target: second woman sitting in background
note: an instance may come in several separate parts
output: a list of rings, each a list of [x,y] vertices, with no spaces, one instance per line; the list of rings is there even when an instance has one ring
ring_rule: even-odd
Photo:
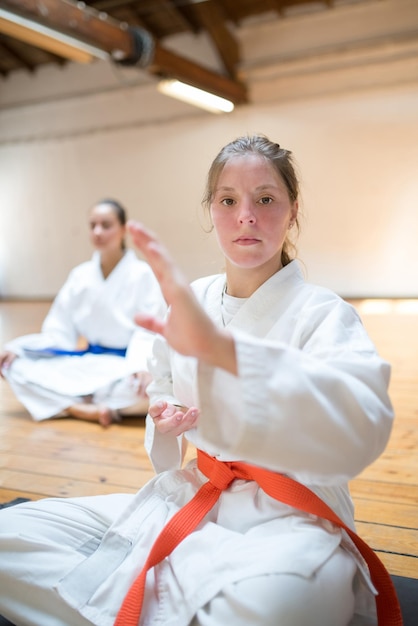
[[[22,336],[8,342],[0,356],[0,370],[3,377],[8,380],[15,395],[36,421],[67,416],[99,422],[104,426],[119,420],[123,413],[147,413],[148,399],[144,390],[151,379],[146,366],[153,339],[152,334],[136,326],[133,320],[134,314],[141,312],[153,315],[163,314],[166,306],[154,274],[146,262],[137,258],[133,250],[126,249],[125,240],[127,215],[120,203],[112,199],[103,199],[93,206],[90,213],[90,239],[96,250],[92,259],[75,267],[57,295],[43,323],[41,333]]]

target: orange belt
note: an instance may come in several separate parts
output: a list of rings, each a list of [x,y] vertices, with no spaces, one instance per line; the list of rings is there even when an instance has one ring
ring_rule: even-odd
[[[328,520],[342,528],[346,531],[368,564],[372,581],[377,590],[376,605],[379,626],[402,626],[403,622],[396,592],[389,574],[380,560],[371,548],[335,514],[331,508],[305,486],[290,478],[280,474],[241,462],[221,462],[198,449],[198,467],[209,479],[197,492],[190,502],[178,511],[168,522],[155,541],[143,569],[133,583],[126,596],[116,618],[115,626],[138,626],[143,600],[147,572],[171,553],[180,542],[194,530],[217,501],[221,493],[236,479],[253,480],[271,497],[293,507]]]

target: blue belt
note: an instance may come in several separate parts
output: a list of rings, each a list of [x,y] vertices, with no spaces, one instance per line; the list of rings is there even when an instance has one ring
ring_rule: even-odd
[[[96,344],[89,344],[87,348],[82,350],[67,350],[55,348],[34,349],[24,348],[25,352],[28,356],[41,357],[66,356],[81,356],[88,353],[99,355],[102,354],[106,354],[125,357],[126,355],[127,348],[117,348],[107,347]]]
[[[107,347],[95,344],[89,344],[87,349],[82,353],[105,354],[109,354],[124,357],[126,356],[127,348],[115,348]]]

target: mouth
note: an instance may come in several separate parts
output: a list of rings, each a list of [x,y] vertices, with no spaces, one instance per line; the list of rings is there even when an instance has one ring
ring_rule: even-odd
[[[260,243],[261,240],[254,237],[239,237],[233,241],[235,242],[233,243],[244,246],[253,245],[259,243]]]

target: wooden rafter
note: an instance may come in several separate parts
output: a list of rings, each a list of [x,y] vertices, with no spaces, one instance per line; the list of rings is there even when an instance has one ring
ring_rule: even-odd
[[[236,69],[240,59],[240,55],[238,43],[230,31],[225,24],[225,20],[219,7],[215,2],[209,0],[206,2],[196,3],[192,5],[193,12],[197,15],[199,21],[210,36],[229,75],[233,79],[236,75]]]
[[[20,64],[28,70],[28,71],[33,72],[36,66],[35,64],[29,62],[24,56],[14,49],[13,45],[9,44],[4,37],[0,37],[0,55],[2,51],[8,55],[16,60],[18,60]]]
[[[63,32],[92,45],[108,53],[115,63],[128,62],[137,54],[134,35],[131,30],[115,20],[101,15],[96,11],[88,8],[80,3],[76,4],[65,0],[42,0],[42,4],[36,0],[3,0],[2,8],[35,20],[56,30]],[[237,80],[221,75],[170,51],[153,41],[153,53],[146,66],[142,66],[152,74],[179,79],[233,101],[236,105],[247,102],[247,92],[245,86]],[[151,33],[146,33],[149,39],[153,39]]]
[[[146,28],[157,37],[160,35],[155,24],[155,16],[158,15],[160,20],[163,15],[167,23],[173,24],[174,31],[192,31],[193,27],[187,20],[182,12],[173,3],[166,0],[153,0],[147,5],[139,5],[137,0],[91,0],[90,5],[97,10],[111,12],[115,14],[125,10],[130,10],[132,14],[136,14],[141,22],[141,25]]]

